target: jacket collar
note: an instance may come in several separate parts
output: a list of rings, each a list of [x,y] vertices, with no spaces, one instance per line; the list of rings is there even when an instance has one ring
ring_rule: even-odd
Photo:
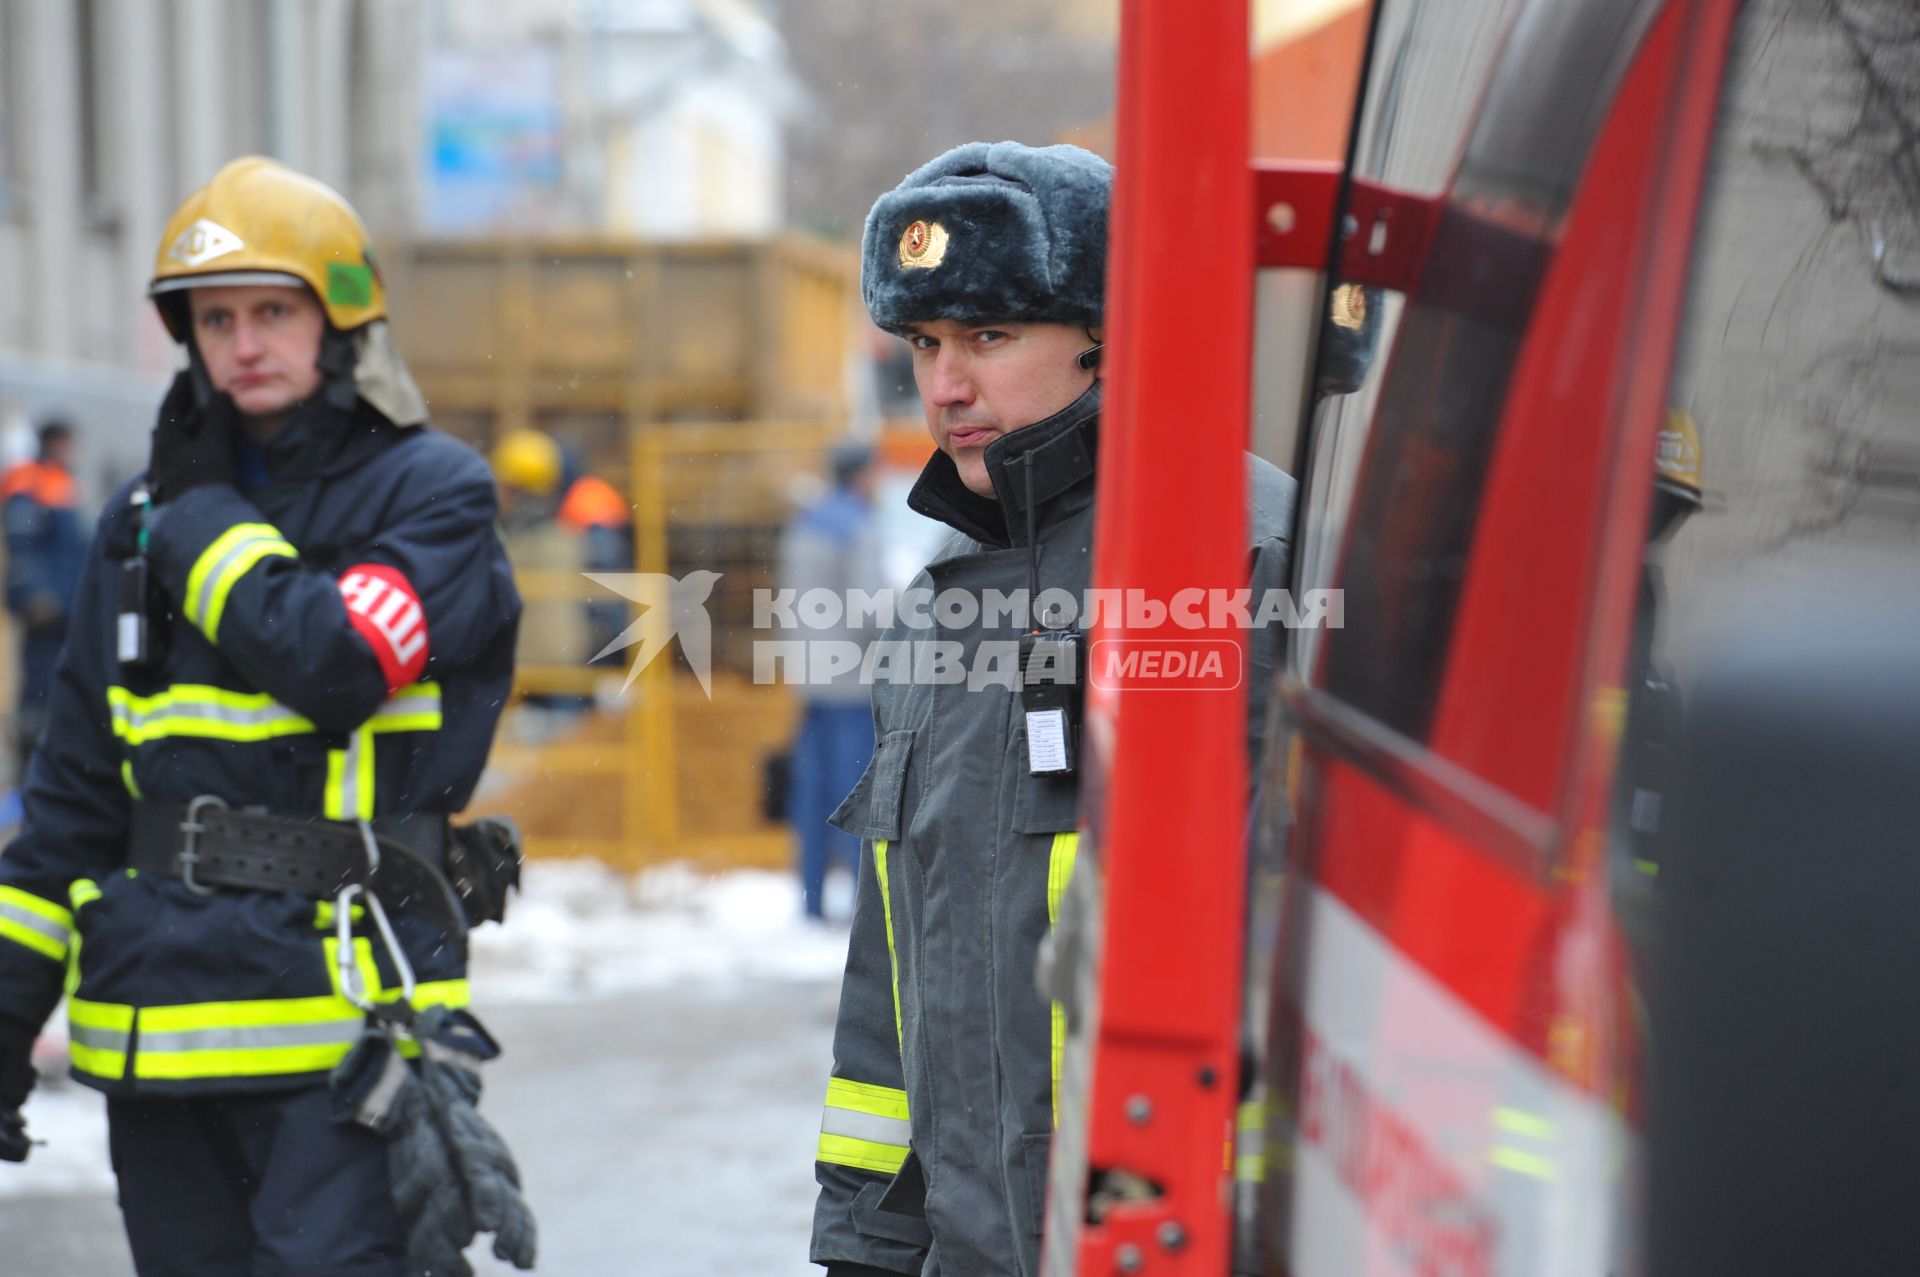
[[[321,393],[300,406],[267,443],[259,446],[270,482],[296,482],[318,478],[330,478],[359,466],[398,432],[379,412],[360,400],[344,410]]]
[[[1035,526],[1042,529],[1092,503],[1102,384],[1097,380],[1082,396],[1053,416],[1003,435],[985,448],[984,457],[998,500],[980,496],[966,487],[948,454],[936,450],[908,496],[909,507],[991,547],[1006,548],[1027,544],[1027,481],[1031,472]]]

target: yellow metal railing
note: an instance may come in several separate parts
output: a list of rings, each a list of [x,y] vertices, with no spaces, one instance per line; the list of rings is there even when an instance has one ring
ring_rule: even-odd
[[[709,698],[671,649],[663,650],[620,691],[635,653],[667,637],[670,616],[663,605],[630,608],[642,624],[641,641],[595,665],[525,665],[515,671],[514,706],[536,697],[593,697],[597,707],[555,740],[516,741],[511,711],[489,765],[535,856],[589,856],[624,868],[671,858],[721,865],[779,865],[789,860],[789,834],[760,821],[757,809],[760,760],[782,742],[795,714],[787,688],[755,686],[744,669],[714,668]],[[671,423],[640,430],[633,441],[630,477],[636,573],[670,577],[700,566],[675,549],[689,530],[707,526],[747,527],[774,537],[792,512],[789,486],[796,476],[823,470],[826,451],[841,434],[837,423]],[[614,594],[570,573],[522,573],[515,579],[528,605],[612,601]],[[740,618],[715,617],[712,655],[746,646]],[[704,783],[723,787],[700,820],[686,820],[689,791]],[[725,565],[745,575],[768,568],[762,563]]]

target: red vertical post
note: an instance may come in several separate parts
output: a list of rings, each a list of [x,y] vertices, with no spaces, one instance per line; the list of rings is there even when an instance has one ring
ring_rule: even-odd
[[[1107,403],[1101,441],[1094,585],[1165,604],[1183,589],[1232,590],[1246,585],[1245,449],[1248,433],[1254,246],[1249,139],[1249,26],[1246,0],[1174,5],[1158,0],[1126,0],[1122,11],[1115,190],[1110,239]],[[1098,824],[1107,898],[1087,1129],[1093,1172],[1123,1170],[1160,1189],[1151,1199],[1116,1206],[1080,1234],[1078,1273],[1223,1274],[1231,1249],[1227,1147],[1235,1107],[1244,928],[1245,687],[1166,690],[1103,680],[1099,668],[1102,641],[1119,637],[1125,618],[1106,615],[1094,635],[1090,728],[1104,767],[1105,812]],[[1124,629],[1128,647],[1223,639],[1236,645],[1245,670],[1246,635],[1182,630],[1170,616],[1160,625]]]

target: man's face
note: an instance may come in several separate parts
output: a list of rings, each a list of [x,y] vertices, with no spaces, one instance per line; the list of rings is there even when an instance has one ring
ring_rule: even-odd
[[[194,338],[215,388],[230,395],[240,412],[250,417],[271,417],[282,414],[313,395],[323,380],[318,364],[326,318],[317,300],[305,288],[270,285],[200,287],[189,292]]]
[[[1078,399],[1099,375],[1079,366],[1078,356],[1098,339],[1079,326],[1053,323],[1013,323],[988,326],[965,324],[950,320],[931,320],[910,328],[904,335],[912,351],[914,374],[930,433],[937,446],[952,458],[966,487],[980,496],[995,497],[984,459],[984,448],[1000,436],[1051,417]]]

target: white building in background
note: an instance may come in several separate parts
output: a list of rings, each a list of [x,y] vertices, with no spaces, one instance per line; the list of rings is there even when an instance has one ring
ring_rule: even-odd
[[[600,232],[654,239],[761,236],[784,224],[784,126],[801,99],[778,31],[755,0],[499,0],[488,5],[432,0],[427,88],[429,151],[425,167],[425,225],[432,234],[477,235],[505,231]]]
[[[80,425],[103,481],[125,474],[142,460],[154,402],[177,354],[142,295],[169,212],[229,158],[270,154],[335,186],[355,204],[383,245],[421,237],[605,232],[649,238],[754,237],[782,223],[783,123],[799,99],[780,37],[754,0],[0,0],[0,461],[32,416],[60,410]]]
[[[158,387],[174,364],[175,350],[143,297],[158,240],[172,207],[231,157],[271,153],[346,192],[382,238],[406,233],[414,222],[419,190],[418,67],[422,59],[418,0],[0,0],[0,396],[0,428],[45,411],[63,411],[83,428],[87,452],[111,474],[140,460]]]

